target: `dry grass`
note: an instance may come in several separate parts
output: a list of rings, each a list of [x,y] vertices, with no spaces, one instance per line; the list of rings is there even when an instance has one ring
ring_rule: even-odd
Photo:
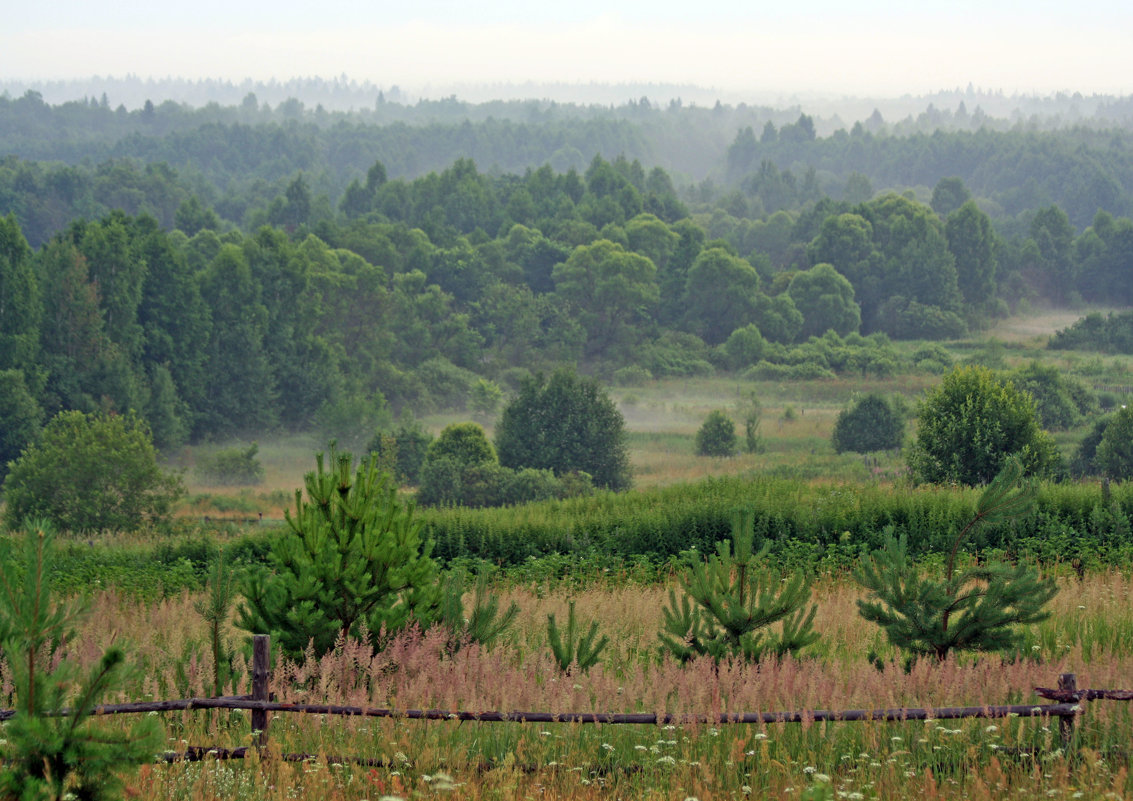
[[[271,748],[265,758],[246,762],[145,767],[131,785],[134,797],[161,799],[419,798],[695,798],[793,797],[826,777],[838,798],[895,798],[920,793],[941,799],[1056,796],[1123,797],[1132,789],[1120,762],[1095,756],[1072,762],[1057,754],[1057,727],[1021,720],[878,724],[687,727],[488,724],[276,715],[271,719]],[[450,656],[439,633],[401,635],[380,655],[362,643],[344,642],[335,654],[277,666],[271,687],[279,700],[326,701],[406,709],[689,712],[702,713],[1034,702],[1033,686],[1052,686],[1060,672],[1077,672],[1082,687],[1129,687],[1133,670],[1133,578],[1115,571],[1062,581],[1051,620],[1029,630],[1032,658],[1006,662],[997,657],[960,657],[903,670],[876,630],[854,612],[859,590],[844,578],[824,577],[815,586],[816,626],[824,635],[811,657],[753,666],[699,661],[684,667],[658,657],[656,634],[668,587],[588,586],[573,591],[513,586],[501,589],[503,600],[519,602],[523,613],[505,642],[490,650],[468,645]],[[109,641],[124,641],[145,671],[127,695],[168,697],[177,683],[204,694],[212,664],[203,643],[204,629],[188,595],[140,607],[111,592],[101,592],[71,652],[88,665]],[[546,615],[564,616],[571,599],[582,620],[597,620],[612,641],[600,664],[587,673],[563,676],[545,644]],[[166,715],[170,749],[192,744],[247,745],[247,716],[191,712]],[[1081,723],[1081,744],[1094,749],[1128,742],[1131,723],[1127,705],[1096,702]],[[383,768],[330,767],[318,763],[286,764],[271,756],[281,751],[360,755],[387,761]],[[997,757],[991,745],[1047,749],[1042,760]],[[864,656],[874,648],[891,660],[884,673],[869,665]],[[246,691],[243,675],[231,691]]]

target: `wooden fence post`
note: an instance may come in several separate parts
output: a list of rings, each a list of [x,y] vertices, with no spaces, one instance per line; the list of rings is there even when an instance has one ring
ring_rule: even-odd
[[[252,700],[268,702],[269,698],[268,690],[270,671],[270,635],[254,635],[253,642]],[[263,747],[267,743],[268,711],[260,709],[253,709],[251,716],[251,724],[254,740],[254,744],[258,747]]]
[[[1059,718],[1059,731],[1062,748],[1066,751],[1069,747],[1072,739],[1075,722],[1075,718],[1063,716]],[[1076,692],[1077,688],[1076,679],[1076,674],[1072,673],[1065,673],[1059,675],[1058,686],[1059,691]]]

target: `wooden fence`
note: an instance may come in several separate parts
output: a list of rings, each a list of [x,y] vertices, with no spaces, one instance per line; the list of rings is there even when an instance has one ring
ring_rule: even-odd
[[[210,756],[222,759],[240,759],[268,743],[269,713],[292,713],[429,720],[474,721],[478,722],[679,725],[771,724],[778,723],[931,720],[942,719],[1026,717],[1058,718],[1062,745],[1070,744],[1076,717],[1084,712],[1083,702],[1094,700],[1133,700],[1133,691],[1077,689],[1075,673],[1060,674],[1057,688],[1034,688],[1037,695],[1054,703],[927,708],[898,708],[836,711],[826,710],[715,714],[621,713],[514,711],[471,711],[428,709],[397,709],[319,704],[284,703],[270,700],[268,686],[270,675],[270,641],[267,635],[255,635],[253,645],[252,693],[248,695],[98,705],[92,714],[105,715],[203,709],[234,709],[251,711],[251,726],[255,739],[255,747],[229,749],[211,746],[190,746],[185,753],[165,753],[165,761],[195,761]],[[385,761],[365,758],[324,756],[328,761],[383,765]],[[316,757],[311,754],[282,754],[284,760],[306,760]],[[7,720],[17,714],[11,710],[0,710],[0,720]],[[70,712],[64,709],[54,714],[65,716]]]

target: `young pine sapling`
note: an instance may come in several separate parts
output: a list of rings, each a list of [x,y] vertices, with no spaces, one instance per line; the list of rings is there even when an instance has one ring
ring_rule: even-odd
[[[604,635],[595,643],[595,638],[598,633],[598,622],[593,620],[586,634],[580,634],[581,624],[576,618],[574,600],[568,603],[568,618],[565,633],[559,630],[554,614],[548,614],[548,639],[553,654],[560,669],[569,676],[574,668],[584,672],[598,662],[600,654],[609,642],[608,637]]]
[[[719,542],[715,555],[688,570],[682,581],[686,594],[678,601],[675,591],[670,590],[668,606],[663,610],[664,628],[658,635],[666,649],[683,663],[698,656],[710,656],[716,661],[733,658],[756,663],[769,656],[780,658],[788,654],[795,654],[818,639],[819,635],[812,627],[816,606],[805,609],[810,599],[810,587],[804,576],[799,574],[784,582],[776,571],[764,569],[758,564],[766,557],[767,545],[758,552],[753,551],[754,516],[748,511],[737,516],[733,523],[731,543]],[[781,622],[779,632],[769,633],[767,628]]]
[[[163,741],[157,720],[142,718],[128,728],[94,727],[91,714],[104,696],[120,684],[125,658],[121,648],[109,648],[85,678],[59,651],[74,634],[74,627],[85,611],[79,601],[57,601],[51,597],[49,576],[52,570],[53,532],[43,521],[29,521],[25,529],[22,556],[13,554],[8,540],[0,548],[0,649],[12,675],[15,693],[15,715],[6,723],[0,743],[0,798],[39,799],[112,799],[121,797],[121,773],[152,759]]]
[[[889,643],[915,656],[930,655],[942,661],[952,651],[1008,651],[1019,646],[1021,634],[1016,627],[1040,622],[1050,615],[1042,609],[1058,591],[1052,579],[1042,579],[1034,569],[1026,565],[985,564],[957,571],[956,562],[962,543],[980,525],[997,523],[1029,513],[1035,501],[1035,484],[1023,481],[1023,465],[1017,458],[1010,459],[981,495],[974,516],[953,540],[943,580],[922,575],[909,558],[905,534],[898,539],[889,536],[884,547],[860,567],[855,577],[871,596],[857,602],[861,616],[885,629]]]

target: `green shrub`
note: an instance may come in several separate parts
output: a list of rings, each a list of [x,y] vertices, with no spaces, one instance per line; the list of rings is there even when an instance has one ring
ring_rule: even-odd
[[[1009,376],[1018,387],[1030,393],[1034,399],[1040,422],[1043,427],[1052,430],[1066,430],[1079,424],[1084,416],[1098,412],[1100,407],[1094,394],[1079,382],[1061,374],[1057,368],[1033,362],[1026,367],[1012,372]]]
[[[396,633],[414,622],[426,629],[440,614],[441,596],[438,567],[430,555],[431,545],[424,540],[412,506],[402,505],[388,475],[379,473],[373,459],[352,471],[352,457],[331,451],[329,467],[325,467],[322,453],[316,459],[317,469],[305,476],[306,500],[297,490],[295,510],[286,512],[287,529],[273,538],[269,567],[254,567],[244,575],[240,589],[245,600],[240,606],[236,625],[251,633],[268,633],[290,658],[300,658],[310,642],[318,655],[328,652],[341,632],[352,637]]]
[[[1050,349],[1075,349],[1099,351],[1105,353],[1118,353],[1129,354],[1133,353],[1133,310],[1103,317],[1100,313],[1094,312],[1079,320],[1068,328],[1057,332],[1052,338],[1049,344]]]
[[[252,442],[247,449],[233,448],[227,449],[202,457],[198,462],[196,469],[200,476],[211,483],[225,485],[252,485],[262,483],[264,476],[264,469],[257,456],[259,444]]]
[[[615,371],[613,375],[613,383],[618,386],[639,386],[652,380],[654,375],[646,368],[639,365],[629,365]]]
[[[1110,478],[1121,480],[1133,479],[1133,407],[1124,406],[1111,417],[1097,446],[1095,460],[1098,469]]]
[[[917,480],[932,483],[955,482],[968,485],[982,485],[992,480],[1010,457],[1018,455],[1029,475],[1052,476],[1062,469],[1060,455],[1051,437],[1040,428],[1033,398],[1010,382],[999,379],[988,369],[977,366],[955,368],[939,386],[927,394],[918,409],[919,420],[916,438],[908,456],[908,464]]]
[[[985,563],[969,569],[957,569],[957,556],[965,538],[981,525],[1007,520],[1028,514],[1034,506],[1035,485],[1023,482],[1023,465],[1018,459],[1012,457],[980,496],[974,517],[955,536],[946,560],[944,578],[925,577],[909,559],[906,539],[887,538],[886,546],[861,565],[854,576],[870,593],[869,599],[857,602],[861,616],[885,629],[889,642],[915,656],[930,655],[942,661],[954,650],[1009,652],[1017,648],[1022,638],[1017,626],[1037,623],[1050,616],[1042,609],[1058,591],[1053,578],[1041,579],[1034,567],[1021,563],[1014,566]]]
[[[496,430],[496,444],[501,465],[515,469],[527,467],[551,470],[558,475],[582,470],[592,476],[595,485],[616,490],[628,488],[632,482],[627,448],[624,418],[606,392],[592,379],[580,377],[569,371],[556,371],[549,380],[542,377],[526,382],[518,394],[505,408]]]
[[[761,359],[766,348],[766,343],[758,327],[754,324],[749,324],[741,328],[736,329],[720,347],[724,355],[724,365],[731,370],[739,370],[755,364]]]
[[[781,580],[779,573],[761,568],[769,549],[753,550],[754,531],[752,514],[746,512],[735,519],[730,540],[718,543],[716,551],[707,561],[691,566],[680,579],[685,595],[678,603],[675,591],[670,590],[668,606],[663,609],[664,629],[658,633],[664,647],[682,662],[698,656],[708,656],[718,662],[731,658],[757,663],[767,656],[779,658],[797,652],[819,639],[812,626],[817,607],[813,605],[806,609],[810,599],[810,586],[800,571],[791,580]],[[779,631],[769,635],[765,629],[780,623]]]
[[[841,453],[849,451],[863,453],[900,448],[904,437],[905,421],[903,416],[890,401],[878,394],[872,393],[859,399],[850,407],[841,411],[836,420],[832,435],[832,443],[836,452]]]
[[[503,396],[503,390],[493,381],[479,377],[472,385],[470,392],[469,406],[474,413],[485,418],[491,418],[495,416]]]
[[[737,448],[737,440],[734,421],[722,411],[714,410],[708,416],[697,432],[695,440],[697,454],[702,456],[727,457],[735,455]]]
[[[185,492],[179,477],[162,471],[146,424],[135,415],[84,414],[77,411],[61,412],[46,425],[39,443],[27,448],[13,464],[4,483],[7,525],[17,528],[25,519],[42,516],[64,531],[134,530],[146,523],[167,520],[174,502]]]
[[[404,412],[398,426],[388,433],[380,432],[371,440],[367,448],[368,452],[375,455],[381,465],[393,470],[400,484],[418,485],[421,479],[421,471],[429,445],[433,442],[433,437],[410,415]]]

